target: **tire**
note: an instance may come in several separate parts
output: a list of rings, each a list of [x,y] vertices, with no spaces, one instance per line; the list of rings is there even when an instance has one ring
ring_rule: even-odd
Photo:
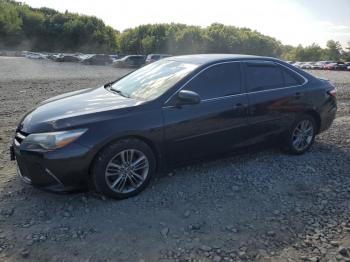
[[[315,119],[311,116],[306,114],[297,118],[287,133],[285,141],[286,145],[287,152],[294,155],[300,155],[304,153],[309,150],[312,145],[313,145],[317,129],[317,125]],[[305,128],[302,132],[298,132],[298,130],[302,130],[305,126]],[[313,129],[307,132],[311,128]]]
[[[93,163],[91,181],[96,191],[115,199],[125,199],[136,195],[145,189],[156,172],[156,160],[153,151],[147,144],[140,140],[136,139],[123,139],[109,145],[99,152]]]

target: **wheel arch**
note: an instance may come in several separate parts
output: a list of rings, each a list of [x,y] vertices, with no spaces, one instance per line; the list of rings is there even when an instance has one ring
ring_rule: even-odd
[[[304,112],[305,114],[309,115],[314,118],[315,122],[316,122],[317,128],[316,134],[318,134],[320,132],[321,124],[321,118],[319,113],[315,110],[308,110]]]
[[[93,155],[89,165],[89,177],[91,177],[92,173],[92,168],[94,164],[96,158],[100,152],[108,146],[121,140],[132,139],[136,139],[141,141],[148,145],[152,151],[155,157],[156,161],[156,169],[158,172],[161,168],[161,151],[159,147],[157,146],[155,142],[148,138],[142,136],[136,135],[126,135],[120,137],[109,140],[96,150]]]

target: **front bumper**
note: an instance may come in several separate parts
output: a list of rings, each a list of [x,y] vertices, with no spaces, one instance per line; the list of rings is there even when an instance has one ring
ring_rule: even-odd
[[[14,142],[10,150],[12,159],[15,158],[17,165],[17,173],[25,183],[52,191],[59,192],[71,191],[86,188],[88,184],[89,167],[91,162],[89,155],[89,148],[80,145],[75,143],[72,143],[60,149],[46,152],[39,152],[27,150]]]

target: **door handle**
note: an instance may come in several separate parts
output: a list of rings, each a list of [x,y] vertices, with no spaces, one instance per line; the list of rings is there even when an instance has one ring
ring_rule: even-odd
[[[246,105],[242,103],[238,103],[233,106],[235,108],[241,108],[246,106]]]

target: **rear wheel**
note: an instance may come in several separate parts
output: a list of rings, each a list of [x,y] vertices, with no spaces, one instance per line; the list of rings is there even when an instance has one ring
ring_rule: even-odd
[[[150,147],[142,141],[135,139],[125,139],[112,144],[103,149],[98,155],[94,163],[92,170],[92,181],[97,191],[101,192],[107,196],[117,199],[124,199],[135,195],[142,191],[149,183],[155,172],[156,163],[154,155]]]
[[[302,154],[306,152],[312,145],[314,141],[316,133],[317,128],[316,123],[313,117],[308,115],[303,115],[296,120],[290,129],[287,135],[286,142],[288,152],[292,154]]]

